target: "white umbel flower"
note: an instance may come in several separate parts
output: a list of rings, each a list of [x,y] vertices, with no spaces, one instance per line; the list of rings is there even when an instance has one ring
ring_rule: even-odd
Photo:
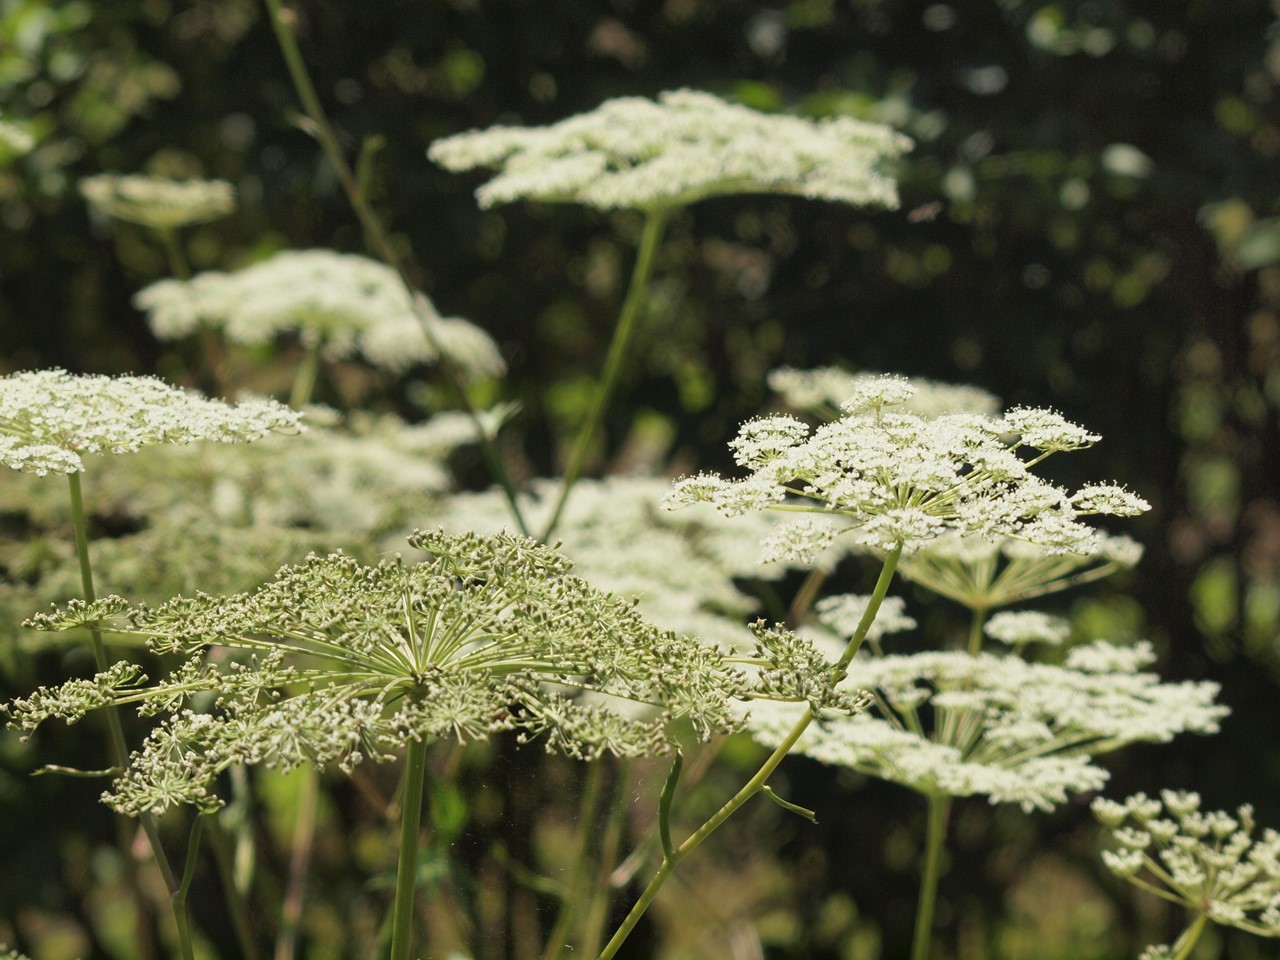
[[[506,370],[499,349],[488,334],[461,318],[442,318],[424,294],[415,293],[416,305],[395,270],[362,256],[318,250],[284,251],[235,273],[205,272],[188,281],[162,280],[143,289],[133,298],[136,306],[148,312],[150,324],[157,337],[172,339],[189,335],[202,324],[221,329],[230,341],[248,345],[270,343],[280,334],[295,333],[308,345],[320,343],[326,359],[337,360],[359,353],[371,364],[398,374],[417,364],[437,361],[438,351],[423,332],[423,317],[439,346],[467,378],[501,375]]]
[[[795,750],[825,763],[847,766],[871,776],[895,782],[926,795],[986,795],[992,803],[1017,803],[1026,810],[1050,810],[1073,794],[1101,788],[1108,775],[1093,758],[1134,742],[1165,742],[1182,732],[1214,733],[1228,709],[1213,703],[1219,688],[1214,683],[1161,683],[1156,675],[1134,671],[1103,674],[1024,661],[1019,657],[949,651],[854,659],[844,684],[876,692],[876,710],[850,716],[829,718],[808,728]],[[783,741],[800,715],[796,708],[755,703],[747,722],[754,736],[771,749]]]
[[[854,540],[878,551],[903,548],[907,556],[949,534],[970,534],[996,543],[1008,537],[1037,545],[1044,553],[1090,555],[1103,550],[1103,536],[1081,519],[1097,512],[1130,516],[1149,508],[1145,501],[1096,486],[1077,496],[1035,475],[1031,469],[1054,449],[1074,449],[1097,438],[1049,411],[1019,410],[1014,421],[975,414],[953,414],[929,418],[885,409],[910,397],[911,385],[900,378],[880,377],[865,381],[845,403],[845,416],[812,430],[790,417],[771,417],[748,422],[732,445],[739,463],[752,472],[735,482],[706,474],[679,479],[664,503],[671,509],[702,500],[729,516],[770,508],[842,517]],[[806,553],[794,529],[787,544],[789,557]],[[827,530],[815,528],[815,551],[829,539]],[[1023,460],[1026,446],[1033,455]]]
[[[185,444],[198,441],[241,442],[256,440],[270,433],[298,431],[301,415],[274,401],[259,398],[232,405],[185,391],[152,377],[128,376],[74,375],[60,369],[16,373],[0,379],[0,462],[13,469],[36,473],[76,473],[83,470],[82,455],[131,452],[152,444]]]
[[[896,158],[910,148],[911,141],[888,127],[841,116],[817,121],[788,116],[764,114],[700,91],[679,90],[662,93],[656,102],[636,97],[613,99],[594,110],[546,127],[523,128],[503,126],[456,135],[434,142],[427,155],[452,172],[486,167],[500,172],[476,192],[483,208],[525,199],[553,202],[576,202],[603,209],[658,209],[682,206],[710,196],[753,193],[784,193],[863,206],[897,207],[896,183],[880,169],[884,160]]]
[[[79,183],[80,192],[93,207],[110,217],[160,230],[170,230],[187,225],[210,221],[229,214],[235,207],[235,193],[230,183],[220,180],[194,180],[178,181],[151,176],[102,174],[82,179]]]
[[[1140,793],[1120,802],[1099,798],[1092,807],[1114,848],[1102,851],[1103,862],[1113,874],[1163,898],[1183,905],[1190,913],[1264,937],[1280,938],[1280,832],[1270,828],[1257,837],[1253,807],[1244,804],[1233,815],[1223,811],[1202,812],[1198,793],[1164,790],[1159,801]]]

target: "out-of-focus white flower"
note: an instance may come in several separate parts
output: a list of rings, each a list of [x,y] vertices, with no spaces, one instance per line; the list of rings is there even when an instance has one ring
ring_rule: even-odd
[[[824,419],[836,419],[846,399],[858,394],[866,385],[880,380],[882,375],[870,373],[853,374],[835,367],[806,370],[785,367],[769,372],[768,385],[787,406],[795,410],[820,416]],[[928,418],[947,414],[972,413],[993,416],[999,413],[1000,403],[996,396],[978,387],[944,383],[916,377],[895,378],[905,382],[914,392],[903,399],[898,407],[901,411]]]
[[[609,100],[593,111],[544,127],[525,128],[502,126],[452,136],[432,143],[428,156],[452,172],[481,167],[500,171],[476,192],[482,208],[522,199],[582,203],[602,209],[659,209],[685,205],[710,196],[751,193],[785,193],[864,206],[897,207],[895,181],[881,170],[882,163],[909,150],[912,141],[885,126],[842,116],[815,121],[796,117],[764,114],[699,91],[681,90],[662,93],[656,101],[633,97]]]
[[[79,183],[80,192],[91,205],[108,216],[160,230],[168,230],[192,224],[210,221],[226,215],[235,209],[235,193],[230,183],[220,180],[194,180],[178,181],[152,176],[102,174],[82,179]]]
[[[281,334],[296,333],[305,344],[320,344],[326,359],[336,360],[358,353],[373,365],[399,374],[417,364],[438,361],[437,345],[468,379],[500,375],[506,371],[499,349],[486,333],[464,319],[441,317],[426,296],[416,292],[413,300],[394,270],[368,258],[325,250],[285,251],[234,273],[204,272],[189,281],[166,279],[146,287],[133,298],[136,306],[148,312],[150,325],[157,336],[167,340],[188,335],[202,324],[221,329],[229,340],[244,344],[269,343]],[[425,323],[436,343],[423,332]]]
[[[952,652],[855,658],[844,687],[875,692],[876,709],[852,716],[827,718],[807,729],[795,751],[826,763],[846,766],[929,795],[987,795],[993,803],[1014,802],[1026,809],[1049,810],[1072,794],[1101,788],[1108,775],[1092,758],[1134,742],[1165,742],[1181,732],[1214,733],[1228,709],[1213,702],[1219,688],[1213,683],[1161,683],[1155,675],[1123,669],[1123,657],[1112,658],[1121,668],[1106,673],[1027,662],[1018,657]],[[756,739],[775,748],[792,729],[800,714],[794,706],[752,703],[747,724]]]

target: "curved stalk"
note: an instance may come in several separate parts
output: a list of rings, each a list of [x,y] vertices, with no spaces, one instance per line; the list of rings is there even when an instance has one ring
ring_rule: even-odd
[[[950,796],[930,794],[927,798],[928,812],[925,859],[918,897],[911,956],[911,960],[927,960],[931,943],[933,920],[936,902],[942,855],[945,845],[948,818],[952,800]]]
[[[397,868],[390,960],[410,960],[417,871],[417,862],[427,762],[427,745],[422,739],[409,742],[406,760],[403,794],[401,800],[401,829]]]
[[[635,904],[599,956],[599,960],[611,960],[629,936],[679,862],[695,849],[735,812],[756,794],[762,791],[768,780],[814,720],[813,708],[807,707],[802,717],[749,781],[729,800],[678,847],[664,856],[663,861]],[[854,634],[833,670],[844,674],[864,640],[887,593],[903,548],[899,543],[886,557],[866,609]]]
[[[403,261],[369,204],[357,178],[338,143],[312,83],[292,30],[293,16],[284,10],[281,0],[264,0],[268,17],[285,61],[288,72],[309,123],[309,127],[338,176],[348,200],[365,233],[367,241],[383,261],[397,273],[408,292],[425,338],[438,354],[438,366],[472,424],[492,476],[503,491],[512,515],[523,534],[529,535],[529,529],[516,498],[516,491],[494,442],[482,423],[479,412],[467,394],[462,376],[432,330],[427,316],[418,304],[413,285]]]
[[[628,289],[587,418],[580,429],[561,483],[555,507],[541,539],[548,543],[555,530],[615,391],[625,357],[630,345],[647,292],[656,252],[660,245],[663,232],[671,211],[666,208],[657,208],[647,212]]]

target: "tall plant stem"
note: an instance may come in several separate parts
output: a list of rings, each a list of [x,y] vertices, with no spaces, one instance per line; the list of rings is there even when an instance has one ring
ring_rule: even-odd
[[[401,808],[401,830],[397,869],[390,960],[410,960],[416,885],[417,861],[427,763],[427,746],[424,741],[414,740],[408,744]]]
[[[627,916],[599,955],[599,960],[612,960],[648,908],[669,876],[681,860],[695,849],[747,801],[763,790],[769,778],[799,740],[814,718],[812,707],[807,707],[801,718],[755,774],[741,789],[679,846],[665,855],[662,863]],[[843,675],[863,642],[887,593],[902,551],[900,543],[886,557],[866,609],[842,656],[833,669]]]
[[[513,517],[522,533],[528,536],[529,530],[516,498],[516,492],[494,442],[466,391],[463,377],[431,328],[430,320],[414,295],[414,287],[403,260],[391,242],[382,224],[372,210],[352,168],[347,161],[319,100],[292,30],[293,16],[286,12],[280,0],[264,0],[268,15],[292,82],[314,135],[338,176],[349,203],[364,231],[367,241],[381,259],[398,274],[407,292],[425,338],[438,354],[438,366],[472,424],[492,476],[502,489]]]
[[[79,473],[68,473],[71,512],[76,550],[80,570],[84,600],[92,604],[96,598],[88,547],[87,527],[83,502],[82,486]],[[161,844],[156,818],[147,812],[138,817],[150,844],[153,856],[167,889],[171,895],[178,890],[178,881]],[[110,734],[110,740],[114,764],[121,770],[126,769],[129,755],[122,725],[117,708],[110,706],[105,711]],[[90,628],[90,638],[96,669],[100,672],[108,669],[105,647],[99,629]],[[180,928],[185,925],[185,917],[174,915]]]
[[[927,798],[928,812],[925,859],[918,898],[912,947],[911,960],[927,960],[931,944],[933,920],[935,910],[942,855],[944,850],[948,819],[952,800],[950,796],[930,794]]]
[[[177,928],[182,960],[194,960],[194,952],[186,907],[187,899],[197,863],[202,829],[206,814],[197,814],[192,824],[183,875],[180,884],[171,893],[170,897]]]
[[[555,531],[572,489],[578,478],[617,386],[623,363],[631,343],[641,309],[646,298],[654,261],[670,211],[665,208],[655,208],[647,212],[628,289],[587,418],[580,429],[563,476],[554,510],[541,539],[547,543]]]
[[[172,228],[162,228],[157,231],[166,255],[170,272],[175,279],[186,281],[190,279],[191,273],[189,265],[178,238],[176,230]]]
[[[306,346],[305,352],[296,372],[290,396],[289,406],[298,411],[311,401],[319,370],[321,343],[318,339]]]
[[[307,875],[314,845],[320,793],[320,775],[315,769],[305,767],[298,772],[302,779],[295,815],[286,894],[281,910],[281,923],[275,945],[274,960],[293,960],[296,955],[298,934],[302,922]]]
[[[976,607],[972,609],[968,643],[968,651],[971,656],[976,656],[981,652],[983,641],[983,629],[986,619],[987,611],[986,607]]]
[[[595,880],[590,889],[590,903],[581,927],[580,943],[581,955],[587,958],[595,956],[598,952],[612,900],[612,890],[611,877],[617,861],[626,809],[625,796],[630,784],[631,770],[629,761],[623,760],[617,767],[613,801],[608,808],[607,816]]]
[[[1188,960],[1194,948],[1198,942],[1208,922],[1208,915],[1200,912],[1192,923],[1179,937],[1173,945],[1171,960]]]
[[[572,949],[571,944],[566,943],[570,936],[578,906],[590,897],[589,885],[591,877],[591,834],[595,828],[602,788],[604,762],[597,761],[588,765],[580,803],[571,883],[565,889],[557,915],[546,941],[543,960],[559,960],[566,947]]]

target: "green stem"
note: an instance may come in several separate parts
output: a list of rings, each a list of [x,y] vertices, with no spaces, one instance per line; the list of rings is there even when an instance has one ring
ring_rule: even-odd
[[[1208,922],[1208,915],[1200,912],[1192,923],[1179,937],[1173,946],[1173,952],[1171,960],[1187,960],[1190,956],[1192,951],[1198,942]]]
[[[583,923],[580,939],[581,955],[589,958],[597,955],[612,899],[611,894],[613,887],[611,879],[617,860],[626,808],[625,798],[630,784],[630,764],[625,760],[618,765],[613,801],[608,809],[595,882],[589,889],[590,903]]]
[[[968,642],[968,651],[971,656],[977,656],[981,651],[983,640],[983,627],[985,623],[987,611],[985,607],[973,607],[972,612]]]
[[[281,911],[281,925],[276,939],[274,960],[292,960],[296,956],[298,935],[302,920],[307,876],[315,839],[320,791],[320,775],[314,768],[306,767],[298,772],[303,778],[296,803],[287,888]]]
[[[166,255],[171,275],[182,282],[190,279],[191,273],[187,260],[178,240],[176,230],[169,228],[162,228],[157,231]]]
[[[197,814],[193,820],[182,879],[177,889],[172,891],[170,899],[176,923],[181,953],[183,960],[194,960],[194,952],[186,906],[187,899],[197,863],[202,829],[206,814]]]
[[[224,904],[232,923],[241,957],[245,960],[260,960],[262,954],[254,937],[247,903],[242,889],[237,885],[233,841],[216,817],[206,825],[209,832],[209,847],[223,888]]]
[[[729,800],[678,847],[667,855],[633,907],[599,955],[599,960],[611,960],[640,920],[669,876],[681,860],[695,849],[735,812],[765,786],[769,778],[799,740],[814,718],[812,707],[806,707],[804,714],[752,778]],[[833,669],[843,675],[863,642],[887,593],[903,549],[900,543],[886,557],[864,614],[844,653]]]
[[[546,941],[543,960],[558,960],[566,948],[572,949],[571,944],[567,943],[579,904],[588,898],[591,875],[590,851],[591,835],[596,825],[600,800],[604,763],[598,761],[588,765],[579,812],[574,860],[574,873],[570,886],[564,891],[557,915]]]
[[[84,600],[92,604],[96,597],[88,548],[87,528],[80,477],[79,473],[69,473],[70,506],[76,551],[80,570]],[[172,895],[178,888],[177,880],[160,841],[156,818],[147,812],[138,817],[152,849],[153,857],[161,873],[166,888]],[[105,708],[110,735],[110,741],[114,765],[123,772],[127,767],[129,754],[118,710],[113,705]],[[100,631],[95,627],[90,629],[91,646],[97,671],[105,671],[108,667],[105,648]],[[186,922],[184,918],[177,918],[180,925]]]
[[[940,875],[941,860],[944,847],[951,802],[950,796],[930,794],[927,798],[928,806],[928,816],[925,858],[916,914],[911,960],[927,960],[931,943],[933,921]]]
[[[427,763],[427,744],[420,740],[412,740],[408,746],[401,809],[401,830],[397,869],[390,960],[410,960],[416,884],[418,851]]]
[[[407,291],[425,337],[438,355],[437,364],[472,424],[492,476],[502,489],[513,517],[522,533],[528,535],[529,529],[516,498],[515,488],[497,450],[496,444],[484,426],[477,409],[466,392],[462,376],[432,330],[430,320],[414,295],[414,286],[402,259],[370,206],[355,174],[346,159],[318,98],[292,30],[294,16],[285,11],[280,0],[264,0],[268,15],[288,71],[313,133],[338,176],[348,200],[370,243],[380,258],[398,274]]]
[[[296,371],[289,402],[290,407],[298,411],[311,401],[320,365],[321,342],[319,338],[307,345],[303,358]]]
[[[655,208],[647,212],[628,289],[587,418],[580,429],[561,483],[556,505],[541,539],[547,543],[555,531],[572,489],[578,478],[616,388],[624,360],[628,351],[647,292],[656,252],[659,247],[664,228],[671,211],[665,208]]]

